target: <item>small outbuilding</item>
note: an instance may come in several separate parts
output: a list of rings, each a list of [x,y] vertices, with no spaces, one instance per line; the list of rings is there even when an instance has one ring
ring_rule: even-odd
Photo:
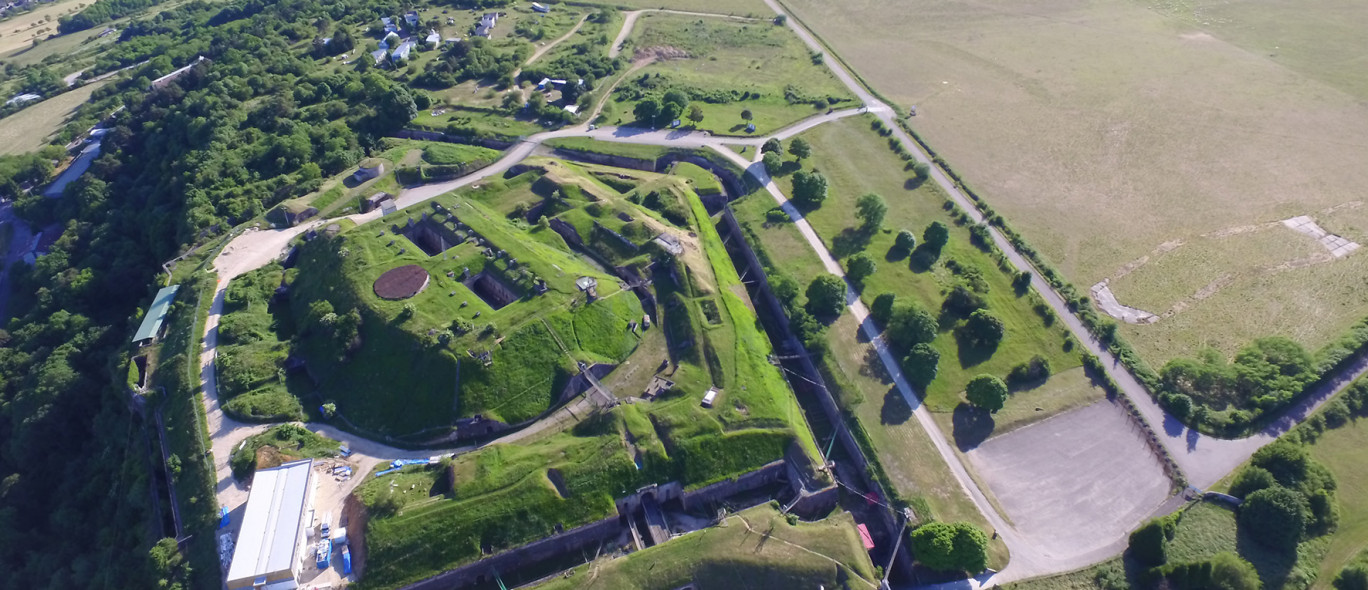
[[[159,289],[156,295],[132,341],[140,346],[145,346],[152,343],[162,335],[164,322],[179,288],[178,284]]]
[[[358,169],[352,176],[356,181],[361,182],[377,178],[384,174],[384,161],[374,158],[368,158],[360,162]]]
[[[708,389],[701,402],[702,407],[707,408],[712,408],[719,393],[719,391],[714,387]]]
[[[534,1],[531,5],[532,9],[536,12],[545,14],[550,12],[549,7]]]

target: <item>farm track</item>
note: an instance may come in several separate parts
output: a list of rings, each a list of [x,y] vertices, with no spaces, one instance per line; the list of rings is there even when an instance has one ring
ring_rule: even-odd
[[[528,157],[546,140],[572,137],[690,149],[712,149],[756,178],[794,221],[801,234],[818,255],[827,271],[844,278],[844,273],[811,226],[792,205],[758,162],[748,161],[725,146],[730,145],[758,146],[771,137],[785,139],[827,122],[868,112],[878,117],[919,161],[931,163],[918,144],[897,125],[895,112],[867,89],[793,17],[786,23],[808,47],[823,54],[825,65],[862,101],[865,106],[811,117],[766,137],[721,137],[692,131],[639,129],[622,127],[589,129],[587,124],[528,136],[492,165],[461,178],[403,189],[396,202],[402,208],[418,204],[445,193],[501,174]],[[1353,364],[1256,435],[1238,440],[1217,439],[1184,427],[1160,408],[1149,393],[1068,309],[1064,299],[1035,271],[1032,285],[1087,350],[1103,360],[1105,370],[1135,406],[1194,486],[1206,487],[1225,476],[1259,449],[1299,422],[1357,378],[1368,372],[1368,357]],[[232,479],[228,461],[235,444],[268,427],[242,423],[223,415],[219,404],[213,363],[225,286],[232,278],[273,261],[294,237],[331,219],[289,229],[245,233],[232,241],[213,264],[220,277],[205,330],[201,363],[205,405],[217,473],[219,505],[235,507],[245,501],[246,491]],[[1048,559],[1034,551],[1030,541],[1000,516],[973,479],[902,373],[893,355],[881,338],[865,306],[848,287],[847,304],[865,335],[869,337],[898,389],[963,488],[1011,551],[1011,561],[1005,570],[945,586],[983,587],[1085,567],[1114,553],[1115,547],[1098,548],[1068,560]],[[305,426],[318,434],[349,442],[362,472],[384,460],[466,452],[477,447],[409,451],[367,440],[327,425],[311,423]],[[930,176],[976,222],[984,221],[971,200],[934,164]],[[996,228],[989,227],[993,241],[1016,269],[1037,271]],[[566,423],[559,410],[546,418],[497,442],[510,442]],[[642,11],[630,11],[610,53],[615,55]],[[379,218],[379,211],[346,217],[360,224]],[[776,0],[765,0],[779,15],[788,13]],[[662,11],[680,14],[730,18],[734,16],[674,11]],[[574,414],[583,404],[561,409]]]

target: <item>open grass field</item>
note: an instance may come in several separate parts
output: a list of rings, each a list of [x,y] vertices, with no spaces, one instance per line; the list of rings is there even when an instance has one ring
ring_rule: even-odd
[[[41,4],[35,9],[26,13],[19,14],[0,22],[0,56],[9,57],[23,49],[31,46],[34,38],[43,39],[56,32],[58,18],[79,12],[80,7],[91,3],[83,0],[57,0],[47,4]]]
[[[1368,145],[1361,140],[1368,128],[1368,81],[1358,32],[1368,27],[1368,9],[1336,0],[1223,3],[1037,0],[1001,7],[968,2],[787,0],[787,5],[880,92],[903,108],[916,104],[919,114],[908,122],[998,210],[1078,286],[1084,289],[1173,239],[1196,243],[1202,234],[1305,215],[1363,199],[1358,189],[1368,180]],[[1362,257],[1271,274],[1247,273],[1249,266],[1275,266],[1287,260],[1276,256],[1243,258],[1234,283],[1169,319],[1124,331],[1154,366],[1209,342],[1228,352],[1249,337],[1285,333],[1316,349],[1368,311],[1368,297],[1352,277],[1365,277]],[[1173,300],[1159,280],[1116,291],[1119,300]],[[1213,241],[1192,257],[1217,256],[1238,244]],[[1368,209],[1344,212],[1361,228]],[[1220,272],[1184,294],[1184,298],[1221,277]]]
[[[1009,276],[998,269],[995,260],[971,244],[968,228],[955,226],[944,206],[944,196],[932,183],[909,188],[909,172],[863,118],[848,118],[818,127],[803,134],[812,146],[813,154],[807,166],[818,168],[830,181],[829,198],[821,207],[805,215],[834,256],[843,258],[864,250],[879,264],[876,273],[866,280],[861,295],[868,305],[881,293],[894,293],[901,299],[909,298],[934,314],[939,313],[947,290],[978,275],[987,291],[981,294],[991,311],[1006,324],[1006,337],[992,354],[959,345],[953,333],[954,318],[942,322],[941,333],[932,344],[940,353],[939,374],[925,390],[924,400],[933,412],[951,412],[960,404],[962,387],[975,376],[986,373],[1005,377],[1012,367],[1038,354],[1047,358],[1056,373],[1081,365],[1076,351],[1065,350],[1065,333],[1057,324],[1048,326],[1033,308],[1032,295],[1016,295]],[[951,228],[951,238],[934,264],[922,265],[917,256],[895,256],[892,251],[896,230],[907,228],[919,235],[931,221],[940,221]],[[866,237],[856,230],[855,201],[860,195],[872,192],[883,196],[889,208],[882,230]],[[787,194],[792,194],[792,175],[782,175],[776,180]],[[774,252],[781,266],[790,267],[783,260],[790,250]],[[964,270],[952,271],[951,259]],[[1057,410],[1073,404],[1058,404]]]
[[[768,8],[762,0],[614,0],[611,4],[615,6],[631,9],[666,9],[707,13],[768,18],[773,16],[773,11]]]
[[[38,150],[48,143],[54,134],[96,90],[103,86],[105,82],[99,82],[71,90],[27,107],[0,120],[0,154],[19,154]]]
[[[680,89],[691,95],[691,104],[700,107],[704,116],[697,128],[723,134],[745,135],[747,122],[740,113],[750,109],[757,134],[772,131],[811,115],[824,112],[831,106],[851,105],[853,98],[823,66],[814,63],[805,47],[788,29],[765,22],[750,22],[663,13],[644,13],[638,20],[626,50],[640,59],[647,54],[681,53],[688,57],[667,59],[649,65],[628,76],[604,105],[603,120],[610,124],[634,122],[633,108],[639,96],[660,96],[670,89]]]
[[[760,506],[731,515],[719,526],[697,531],[625,557],[598,561],[575,569],[573,577],[558,579],[532,587],[542,590],[581,589],[605,590],[628,589],[652,589],[667,590],[695,583],[700,588],[723,587],[786,590],[820,584],[826,587],[873,588],[876,580],[872,564],[860,543],[853,518],[844,511],[819,522],[790,524],[770,506]]]
[[[1360,419],[1340,428],[1326,431],[1310,448],[1312,456],[1329,467],[1339,484],[1336,494],[1340,512],[1339,526],[1330,536],[1315,584],[1316,588],[1330,588],[1330,582],[1341,569],[1363,555],[1368,546],[1368,475],[1363,468],[1364,461],[1368,459],[1368,422]]]
[[[527,135],[544,130],[533,121],[518,119],[483,109],[433,106],[433,108],[419,112],[413,123],[422,126],[432,127],[442,132],[449,124],[504,136],[514,136]],[[461,104],[459,85],[453,89],[436,93],[457,104]],[[444,93],[454,93],[449,97]]]

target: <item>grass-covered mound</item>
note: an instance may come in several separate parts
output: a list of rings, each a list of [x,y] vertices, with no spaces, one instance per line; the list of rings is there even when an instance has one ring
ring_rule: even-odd
[[[631,589],[667,590],[693,584],[701,588],[744,588],[781,590],[821,586],[828,588],[859,588],[873,585],[876,578],[874,568],[862,546],[851,514],[842,512],[819,522],[791,524],[771,506],[765,504],[727,517],[726,526],[713,527],[685,535],[661,546],[654,547],[617,559],[611,559],[577,568],[573,577],[556,579],[534,587],[543,590],[582,589],[604,590]]]
[[[745,291],[715,229],[697,197],[682,179],[651,175],[642,182],[678,185],[686,230],[696,235],[685,254],[677,258],[658,253],[641,255],[653,262],[652,287],[659,302],[655,326],[646,331],[629,368],[621,368],[604,381],[620,396],[640,396],[644,381],[654,373],[674,381],[675,387],[655,398],[617,406],[610,413],[587,417],[566,432],[540,434],[537,441],[516,446],[496,444],[453,459],[448,470],[416,468],[400,475],[392,493],[389,477],[369,481],[356,492],[372,513],[367,533],[368,569],[362,585],[367,588],[393,588],[481,558],[482,551],[500,551],[615,514],[614,500],[648,484],[678,481],[691,489],[747,472],[788,455],[818,457],[813,438],[779,369],[767,361],[772,350],[746,300]],[[601,300],[569,319],[549,318],[546,324],[570,347],[566,332],[573,332],[582,353],[608,354],[614,351],[594,348],[611,342],[600,318],[620,318]],[[562,211],[582,210],[592,204],[655,220],[648,211],[617,192],[618,197],[578,201],[569,198]],[[712,408],[702,408],[698,400],[714,385],[723,391]],[[560,163],[546,167],[568,175],[572,165]]]
[[[635,294],[621,289],[616,278],[573,254],[556,233],[500,210],[504,200],[526,199],[534,179],[518,177],[434,200],[334,236],[321,235],[301,247],[298,278],[291,284],[291,307],[300,322],[298,345],[324,398],[336,401],[338,411],[356,426],[388,434],[408,434],[445,427],[457,419],[479,415],[511,424],[533,419],[553,406],[579,361],[617,364],[632,354],[639,338],[628,327],[644,315]],[[432,278],[428,287],[411,298],[393,302],[377,297],[371,285],[381,274],[408,263],[424,268]],[[581,277],[595,278],[597,299],[590,303],[574,282]]]

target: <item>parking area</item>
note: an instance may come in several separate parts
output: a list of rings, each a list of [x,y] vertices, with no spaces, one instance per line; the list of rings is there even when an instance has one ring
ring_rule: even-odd
[[[990,439],[966,454],[974,469],[990,489],[1017,530],[1041,557],[1060,562],[1071,562],[1123,546],[1128,532],[1152,513],[1169,497],[1170,481],[1139,430],[1120,406],[1105,400]]]

